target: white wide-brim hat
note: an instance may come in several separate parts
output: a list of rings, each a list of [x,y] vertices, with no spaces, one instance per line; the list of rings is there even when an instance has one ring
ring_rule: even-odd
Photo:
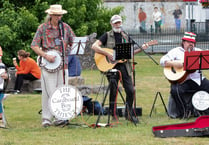
[[[56,14],[60,15],[68,13],[67,12],[67,11],[62,9],[62,5],[54,4],[56,5],[51,5],[50,8],[45,11],[46,13],[51,14]]]

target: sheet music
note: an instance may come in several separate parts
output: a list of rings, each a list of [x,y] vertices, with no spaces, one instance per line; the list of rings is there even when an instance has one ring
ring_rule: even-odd
[[[88,40],[88,37],[74,37],[73,45],[70,50],[70,53],[69,54],[71,55],[84,54],[85,49],[87,40]]]

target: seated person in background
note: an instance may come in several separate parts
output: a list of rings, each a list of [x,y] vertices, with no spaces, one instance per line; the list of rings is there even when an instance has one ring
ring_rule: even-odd
[[[0,128],[4,128],[5,126],[4,122],[3,121],[3,107],[2,102],[4,97],[4,93],[6,85],[5,86],[6,82],[2,81],[3,79],[6,80],[7,78],[7,81],[9,77],[6,71],[6,68],[6,67],[4,63],[2,63],[2,56],[3,54],[1,46],[0,47],[0,72],[1,70],[0,76],[0,80],[1,84],[0,82],[1,87],[0,88]],[[3,71],[4,69],[5,71]]]
[[[186,79],[182,82],[178,82],[178,80],[176,80],[176,82],[171,83],[170,92],[171,95],[169,99],[168,113],[170,117],[175,118],[181,118],[190,117],[190,115],[197,116],[205,114],[209,114],[209,110],[199,111],[196,110],[192,104],[192,97],[194,93],[201,90],[201,91],[205,91],[209,93],[209,82],[206,78],[202,76],[201,80],[200,78],[201,76],[199,70],[191,72],[188,72]],[[183,70],[184,52],[187,51],[200,51],[201,49],[195,47],[196,42],[195,38],[196,36],[197,35],[191,32],[185,32],[184,36],[182,40],[181,46],[175,48],[171,50],[165,55],[161,58],[160,63],[163,67],[170,68],[170,70],[172,70],[171,68],[178,68]]]
[[[19,67],[17,63],[15,58],[14,60],[13,58],[13,63],[17,71],[15,75],[16,75],[16,79],[14,88],[15,92],[16,93],[20,93],[22,85],[23,85],[23,80],[29,80],[31,81],[36,80],[41,78],[41,72],[39,67],[36,62],[36,61],[29,57],[30,55],[30,53],[23,50],[19,50],[17,54],[18,54],[19,64],[20,65]]]
[[[82,71],[80,61],[78,56],[76,55],[68,55],[68,75],[69,77],[80,76],[81,74],[81,69]]]

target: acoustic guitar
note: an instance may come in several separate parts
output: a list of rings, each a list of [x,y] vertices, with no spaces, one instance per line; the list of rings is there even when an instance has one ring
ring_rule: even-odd
[[[184,67],[180,68],[168,66],[166,67],[164,67],[164,74],[167,79],[172,83],[178,82],[179,83],[183,83],[188,75],[189,74],[187,70],[186,72],[184,69]],[[183,61],[177,60],[175,60],[181,62]]]
[[[115,67],[114,66],[118,63],[123,63],[127,61],[128,60],[118,60],[113,62],[111,61],[105,56],[101,54],[97,53],[95,53],[94,57],[96,65],[99,70],[103,72],[106,72],[111,69]],[[156,40],[152,40],[144,44],[148,44],[150,46],[158,44],[158,41]],[[114,50],[113,49],[105,48],[101,48],[104,50],[109,53],[113,55]]]

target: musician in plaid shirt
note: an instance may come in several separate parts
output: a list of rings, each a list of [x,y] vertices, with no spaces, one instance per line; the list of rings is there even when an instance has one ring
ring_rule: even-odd
[[[68,66],[67,55],[67,45],[72,46],[73,39],[75,35],[74,34],[74,33],[69,25],[63,22],[60,23],[63,14],[65,14],[68,12],[65,10],[63,10],[61,5],[55,4],[56,5],[51,5],[50,8],[45,11],[47,13],[46,22],[40,25],[37,30],[32,42],[31,47],[34,51],[37,54],[47,61],[51,63],[55,63],[55,56],[47,54],[46,52],[50,50],[56,50],[62,54],[63,55],[64,53],[64,68],[56,70],[52,72],[50,72],[46,69],[43,68],[45,67],[41,67],[42,77],[41,76],[42,84],[42,125],[43,127],[47,127],[53,124],[56,125],[61,125],[66,124],[69,122],[67,121],[58,119],[53,117],[53,116],[48,105],[48,101],[50,97],[55,90],[60,87],[67,82],[68,75],[67,64]],[[61,24],[63,31],[60,32],[60,24]],[[65,51],[63,53],[63,47]],[[64,74],[63,72],[64,69]]]

